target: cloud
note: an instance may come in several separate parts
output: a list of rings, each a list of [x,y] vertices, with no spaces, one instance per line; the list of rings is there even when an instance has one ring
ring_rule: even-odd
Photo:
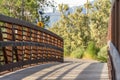
[[[57,5],[60,4],[68,4],[70,8],[71,7],[74,6],[78,6],[82,5],[88,1],[86,0],[48,0],[51,1],[55,1],[55,6],[59,6]],[[52,8],[48,7],[48,9],[47,7],[45,11],[48,12],[52,12],[54,10]],[[88,0],[91,1],[95,1],[93,0]],[[58,7],[56,8],[58,11]]]

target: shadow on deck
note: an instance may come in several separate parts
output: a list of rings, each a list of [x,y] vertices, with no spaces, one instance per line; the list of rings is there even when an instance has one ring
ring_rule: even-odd
[[[0,80],[108,80],[108,75],[107,64],[105,63],[96,62],[92,61],[91,62],[79,61],[76,62],[72,61],[65,61],[65,63],[56,63],[48,64],[50,63],[44,64],[42,64],[35,67],[32,67],[25,69],[17,71],[1,76]]]

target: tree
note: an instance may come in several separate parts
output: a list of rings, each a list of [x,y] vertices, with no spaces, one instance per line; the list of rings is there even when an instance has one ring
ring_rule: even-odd
[[[44,7],[47,6],[53,6],[52,2],[44,0],[11,0],[13,1],[9,0],[1,0],[1,6],[0,4],[1,9],[0,7],[0,13],[8,16],[15,17],[16,18],[25,20],[31,22],[35,23],[36,19],[39,19],[39,15],[38,11],[41,10],[42,10],[44,14]],[[44,23],[47,19],[48,20],[49,17],[43,17],[45,16],[41,17],[46,20],[43,20]]]
[[[61,13],[61,17],[59,21],[55,23],[54,24],[50,29],[52,31],[62,37],[63,37],[64,41],[64,47],[65,55],[69,55],[75,50],[81,48],[79,47],[83,47],[85,51],[85,49],[90,45],[88,43],[91,41],[95,43],[95,47],[96,46],[100,48],[106,45],[107,29],[110,10],[110,6],[111,4],[109,0],[96,0],[93,4],[89,3],[90,2],[86,3],[83,7],[78,7],[74,13],[68,14],[68,11],[66,11],[70,8],[66,5],[62,5],[64,4],[59,5],[59,9]],[[87,6],[87,14],[82,13],[83,9],[86,8]]]
[[[65,53],[69,55],[70,55],[71,52],[77,48],[81,46],[83,46],[85,49],[87,46],[89,39],[90,41],[89,33],[89,29],[87,25],[86,27],[86,16],[88,15],[84,15],[82,12],[82,8],[81,7],[76,9],[76,11],[72,14],[67,14],[67,10],[69,9],[67,5],[62,5],[64,4],[60,5],[59,6],[60,9],[59,9],[61,13],[61,17],[59,21],[52,26],[52,28],[50,28],[50,30],[59,35],[63,37],[64,39]]]
[[[109,0],[96,0],[94,3],[92,10],[92,12],[89,17],[90,17],[91,21],[90,19],[90,25],[89,23],[91,30],[91,38],[95,41],[97,46],[100,47],[104,47],[102,46],[106,45],[107,39],[107,32],[109,16],[110,12],[111,4]]]

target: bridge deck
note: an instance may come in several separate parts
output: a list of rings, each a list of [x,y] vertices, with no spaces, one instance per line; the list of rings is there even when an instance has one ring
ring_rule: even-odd
[[[55,63],[49,64],[51,63],[39,65],[34,67],[31,67],[26,69],[20,70],[0,76],[0,80],[109,80],[108,78],[108,74],[107,65],[106,63],[102,63],[93,61],[89,61],[75,60],[70,60],[72,61],[68,60],[70,61],[66,61],[63,63]]]

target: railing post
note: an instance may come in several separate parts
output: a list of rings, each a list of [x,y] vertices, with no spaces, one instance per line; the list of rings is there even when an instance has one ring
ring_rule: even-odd
[[[3,52],[4,61],[6,65],[8,62],[6,53],[5,48],[6,47],[1,47],[1,51]],[[1,27],[0,29],[0,34],[1,38],[0,36],[0,41],[3,41],[3,37]],[[2,56],[1,55],[1,57],[2,57]]]

